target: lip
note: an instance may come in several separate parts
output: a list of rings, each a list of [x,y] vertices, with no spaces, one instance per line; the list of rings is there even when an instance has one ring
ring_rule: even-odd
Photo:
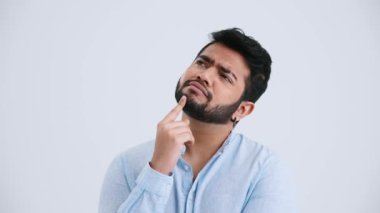
[[[199,83],[195,81],[193,81],[188,84],[191,86],[193,86],[200,90],[207,98],[208,95],[206,89]]]

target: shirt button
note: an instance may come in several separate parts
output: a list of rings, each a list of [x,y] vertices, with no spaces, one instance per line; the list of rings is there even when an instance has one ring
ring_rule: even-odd
[[[185,171],[188,171],[189,170],[189,166],[185,165],[184,166]]]

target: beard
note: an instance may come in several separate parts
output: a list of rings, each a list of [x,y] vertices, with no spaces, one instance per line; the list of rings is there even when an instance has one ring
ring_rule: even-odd
[[[242,101],[242,97],[237,101],[229,105],[218,105],[215,107],[207,109],[207,107],[212,99],[212,94],[208,92],[207,100],[206,103],[200,104],[194,101],[194,99],[190,97],[186,94],[187,99],[186,104],[183,109],[186,114],[194,119],[198,120],[202,122],[220,124],[225,124],[229,122],[232,118],[232,114],[236,111]],[[198,81],[196,80],[188,80],[183,83],[182,87],[180,87],[180,81],[179,79],[175,91],[175,97],[177,102],[179,102],[180,98],[184,95],[183,91],[184,87],[188,86],[191,81]]]

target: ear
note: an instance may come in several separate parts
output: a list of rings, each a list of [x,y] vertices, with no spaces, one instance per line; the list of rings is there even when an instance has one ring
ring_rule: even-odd
[[[246,116],[252,113],[254,109],[255,105],[253,102],[247,101],[242,101],[237,110],[236,110],[232,116],[232,118],[236,118],[237,121],[239,121]]]

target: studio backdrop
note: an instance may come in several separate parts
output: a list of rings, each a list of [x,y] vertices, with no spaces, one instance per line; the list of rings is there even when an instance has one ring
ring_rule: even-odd
[[[176,83],[202,46],[208,42],[208,33],[225,28],[238,27],[259,41],[273,58],[272,73],[267,90],[256,104],[254,112],[240,122],[236,128],[247,136],[277,152],[286,164],[296,184],[300,212],[315,213],[380,213],[380,128],[380,83],[380,5],[378,1],[365,0],[273,1],[101,1],[0,0],[0,213],[39,213],[96,212],[102,182],[107,168],[113,158],[124,150],[154,138],[157,124],[175,104],[174,93]]]

